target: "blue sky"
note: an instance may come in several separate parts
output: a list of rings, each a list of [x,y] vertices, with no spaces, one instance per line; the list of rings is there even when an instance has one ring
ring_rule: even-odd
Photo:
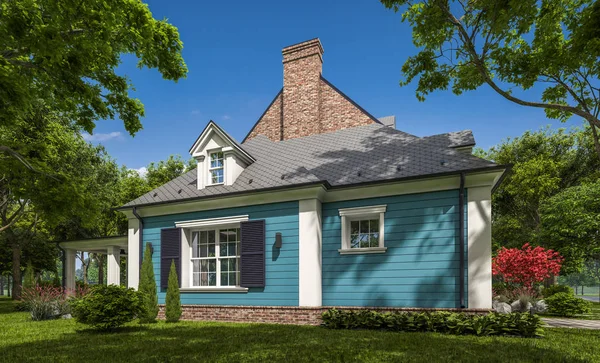
[[[400,15],[386,9],[377,0],[279,1],[229,1],[225,2],[162,0],[147,1],[155,18],[166,18],[179,29],[184,46],[183,55],[189,69],[188,78],[175,83],[163,80],[157,70],[138,70],[134,57],[124,57],[119,73],[129,76],[137,91],[131,93],[145,104],[146,115],[143,121],[144,129],[133,138],[126,133],[120,120],[99,121],[92,140],[103,144],[118,163],[137,169],[151,162],[165,159],[171,154],[179,154],[188,159],[188,150],[209,120],[214,120],[240,142],[282,86],[281,49],[286,46],[319,36],[324,48],[323,76],[376,117],[396,115],[398,129],[421,136],[465,129],[473,129],[478,146],[488,148],[505,138],[517,136],[528,130],[536,130],[545,125],[560,127],[583,124],[579,118],[573,118],[567,125],[546,118],[542,110],[523,107],[506,101],[486,86],[457,97],[449,91],[439,91],[429,96],[425,102],[419,102],[414,94],[415,84],[400,88],[400,68],[406,59],[418,51],[412,43],[409,25],[401,22]]]

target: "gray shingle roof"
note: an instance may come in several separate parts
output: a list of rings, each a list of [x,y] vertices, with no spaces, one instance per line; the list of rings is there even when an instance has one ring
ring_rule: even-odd
[[[257,160],[242,172],[233,185],[209,186],[198,191],[196,184],[197,174],[195,169],[128,203],[124,207],[173,201],[289,186],[327,181],[331,187],[405,178],[416,177],[476,169],[497,167],[498,165],[480,158],[454,150],[453,147],[465,145],[474,140],[470,130],[421,138],[377,123],[365,126],[355,127],[333,132],[276,142],[272,142],[266,136],[258,136],[243,143],[242,147]]]

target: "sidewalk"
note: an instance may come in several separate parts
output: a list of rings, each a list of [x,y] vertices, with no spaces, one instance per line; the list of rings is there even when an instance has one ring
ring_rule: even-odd
[[[575,319],[553,318],[542,318],[543,322],[547,324],[548,327],[567,328],[589,329],[600,330],[600,320],[579,320]]]

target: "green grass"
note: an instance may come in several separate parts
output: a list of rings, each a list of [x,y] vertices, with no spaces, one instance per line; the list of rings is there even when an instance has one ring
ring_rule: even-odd
[[[329,330],[324,328],[257,324],[240,324],[185,322],[173,324],[159,323],[148,326],[130,325],[114,333],[100,333],[89,330],[72,320],[60,320],[41,322],[32,322],[26,313],[13,312],[9,300],[0,299],[0,361],[13,362],[33,361],[38,362],[84,361],[89,362],[182,361],[235,362],[434,362],[442,361],[479,362],[587,362],[600,361],[600,331],[561,329],[546,329],[546,337],[535,339],[500,337],[453,336],[430,333],[396,333],[388,332]]]

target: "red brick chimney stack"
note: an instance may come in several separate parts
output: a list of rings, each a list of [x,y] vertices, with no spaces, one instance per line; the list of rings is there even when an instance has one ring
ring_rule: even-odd
[[[319,39],[315,38],[307,41],[286,47],[282,49],[283,61],[283,116],[280,140],[305,136],[320,133],[320,78],[322,71],[322,62],[323,48]]]

